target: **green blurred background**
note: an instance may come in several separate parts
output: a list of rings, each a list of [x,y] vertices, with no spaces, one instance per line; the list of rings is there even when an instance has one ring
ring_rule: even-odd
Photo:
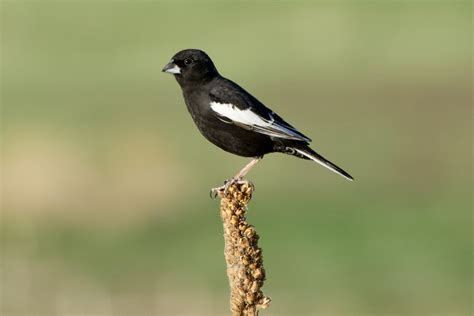
[[[218,202],[210,199],[207,191],[238,171],[249,159],[233,156],[208,143],[197,131],[185,107],[179,87],[173,78],[160,70],[176,51],[186,48],[200,48],[209,53],[223,75],[232,78],[313,139],[314,148],[355,175],[353,184],[313,163],[278,154],[269,155],[249,174],[257,189],[248,217],[260,233],[268,279],[263,290],[274,300],[264,315],[467,315],[471,313],[472,97],[471,1],[286,2],[14,1],[1,1],[2,206],[1,229],[1,315],[228,315],[228,294]]]

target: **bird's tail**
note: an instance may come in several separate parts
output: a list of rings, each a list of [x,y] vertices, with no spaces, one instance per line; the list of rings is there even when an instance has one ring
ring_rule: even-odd
[[[286,147],[286,153],[305,159],[312,160],[316,162],[334,172],[342,176],[348,180],[353,181],[353,177],[341,168],[326,159],[307,146],[296,146],[292,147]]]

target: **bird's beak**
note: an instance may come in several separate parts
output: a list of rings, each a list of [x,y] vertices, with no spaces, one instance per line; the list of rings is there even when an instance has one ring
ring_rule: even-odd
[[[181,70],[172,60],[167,65],[166,64],[162,70],[162,72],[173,74],[181,74]]]

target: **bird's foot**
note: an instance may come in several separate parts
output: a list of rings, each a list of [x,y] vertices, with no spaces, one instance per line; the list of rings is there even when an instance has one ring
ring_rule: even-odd
[[[214,199],[218,197],[219,196],[223,197],[227,197],[228,191],[230,186],[242,180],[241,178],[239,179],[233,178],[224,181],[224,185],[211,189],[210,194],[211,198]]]
[[[248,183],[253,187],[253,185],[251,182],[247,181],[242,178],[232,178],[232,179],[224,181],[224,185],[211,189],[210,194],[211,199],[215,199],[219,196],[223,197],[227,197],[229,190],[230,187],[235,184],[239,184]]]

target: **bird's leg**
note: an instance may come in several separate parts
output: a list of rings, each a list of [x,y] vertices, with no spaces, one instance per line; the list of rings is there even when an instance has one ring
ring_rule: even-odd
[[[228,189],[232,184],[236,183],[241,182],[243,178],[262,158],[263,157],[256,157],[246,165],[231,179],[224,182],[224,185],[216,188],[211,189],[211,190],[210,194],[211,198],[216,198],[219,194],[219,192],[223,191],[223,195],[226,196],[228,191]]]
[[[238,181],[242,180],[245,175],[261,160],[261,157],[256,157],[258,158],[255,158],[251,161],[239,171],[233,179],[234,180]]]

